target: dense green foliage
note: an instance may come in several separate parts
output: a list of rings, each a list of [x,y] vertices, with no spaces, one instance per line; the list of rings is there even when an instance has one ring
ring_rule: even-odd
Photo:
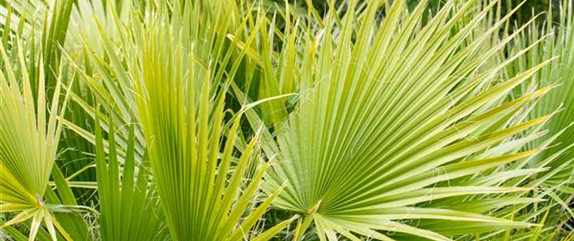
[[[571,206],[574,193],[574,2],[451,0],[447,1],[377,0],[362,1],[180,0],[97,0],[0,1],[0,240],[457,240],[574,240]]]

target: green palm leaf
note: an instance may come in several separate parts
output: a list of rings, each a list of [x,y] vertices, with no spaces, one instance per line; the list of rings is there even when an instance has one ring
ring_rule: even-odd
[[[225,89],[218,90],[211,87],[226,81],[218,79],[218,72],[212,71],[212,62],[202,56],[203,49],[196,49],[194,45],[204,38],[209,39],[212,32],[197,32],[197,39],[191,38],[191,50],[182,46],[186,37],[178,35],[179,28],[162,28],[165,20],[161,17],[151,19],[139,38],[145,38],[146,42],[141,42],[141,53],[136,53],[141,62],[129,74],[133,76],[132,83],[151,165],[169,230],[172,238],[176,240],[240,240],[257,235],[251,231],[281,189],[266,197],[254,209],[252,202],[256,202],[262,177],[269,164],[260,164],[261,159],[257,153],[258,137],[254,137],[242,152],[235,163],[232,160],[235,155],[235,141],[239,133],[241,112],[235,116],[232,125],[224,137],[224,113]],[[246,181],[246,170],[250,162],[256,162],[258,167],[252,178]],[[290,223],[286,222],[264,234],[268,238]],[[189,2],[183,15],[200,9]],[[197,61],[204,59],[208,62]]]
[[[313,221],[320,239],[335,239],[337,233],[350,239],[365,235],[384,240],[389,236],[374,230],[403,233],[435,240],[451,240],[441,230],[402,224],[405,220],[448,220],[450,227],[456,229],[457,225],[481,225],[495,229],[525,227],[529,224],[491,217],[477,213],[453,210],[447,206],[435,205],[436,200],[448,197],[495,193],[524,192],[524,188],[504,187],[505,177],[499,183],[476,186],[462,183],[458,186],[448,185],[460,177],[478,174],[491,168],[520,160],[537,152],[480,154],[489,148],[494,148],[515,135],[546,122],[549,116],[501,128],[488,128],[494,120],[504,123],[527,103],[549,90],[543,90],[517,101],[504,104],[493,104],[541,68],[545,62],[513,78],[488,88],[479,84],[493,81],[508,62],[482,70],[485,60],[491,58],[512,36],[503,40],[502,44],[477,53],[488,44],[488,36],[497,30],[504,20],[498,22],[483,34],[471,39],[466,38],[495,3],[478,12],[472,10],[475,3],[471,1],[455,7],[455,1],[451,1],[425,25],[421,26],[424,4],[419,5],[412,13],[407,13],[404,0],[385,5],[385,17],[380,24],[376,22],[377,4],[372,4],[361,13],[347,12],[339,25],[333,12],[323,20],[326,27],[319,30],[322,35],[308,41],[320,41],[316,56],[308,46],[303,57],[300,96],[296,110],[276,133],[279,150],[277,164],[269,175],[270,179],[266,186],[271,191],[287,180],[289,184],[275,202],[278,207],[304,214],[306,218],[300,226],[300,236]],[[354,9],[352,0],[348,9]]]
[[[105,155],[99,120],[96,123],[97,168],[99,200],[101,212],[100,221],[100,235],[103,240],[165,240],[169,237],[163,221],[164,219],[159,203],[157,195],[154,191],[153,185],[148,187],[150,172],[145,168],[140,166],[135,173],[134,145],[135,141],[133,124],[129,128],[129,141],[123,167],[120,172],[120,164],[116,155],[115,128],[110,125],[109,140],[109,155]]]
[[[0,51],[5,69],[0,72],[0,87],[1,102],[0,109],[2,117],[0,124],[1,141],[0,154],[0,166],[2,170],[0,177],[0,212],[19,212],[14,218],[7,222],[2,226],[8,226],[31,219],[30,240],[34,239],[42,222],[45,222],[52,238],[56,239],[55,226],[66,238],[70,239],[69,235],[56,220],[52,212],[53,208],[43,200],[55,159],[61,130],[61,122],[58,121],[60,88],[59,81],[56,87],[49,112],[46,114],[46,97],[44,89],[44,81],[43,68],[39,67],[38,92],[38,97],[36,101],[32,94],[31,80],[28,74],[27,64],[23,54],[22,48],[18,48],[18,68],[13,65],[4,48],[0,45]],[[61,109],[66,109],[64,104]]]

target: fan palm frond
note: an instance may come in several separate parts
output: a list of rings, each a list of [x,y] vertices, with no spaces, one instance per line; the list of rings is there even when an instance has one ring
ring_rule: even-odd
[[[528,187],[511,187],[503,184],[512,177],[503,177],[496,183],[471,184],[457,181],[462,177],[479,174],[492,168],[524,159],[539,151],[535,150],[518,153],[505,152],[490,153],[485,150],[504,146],[505,141],[516,135],[546,122],[550,116],[545,116],[511,126],[495,127],[491,123],[505,123],[513,114],[549,90],[545,88],[508,103],[494,104],[547,63],[542,63],[494,86],[486,88],[480,84],[492,82],[510,61],[482,70],[482,64],[496,53],[514,36],[509,36],[498,45],[486,50],[482,49],[508,16],[495,24],[482,35],[468,39],[469,33],[486,15],[495,2],[478,12],[474,12],[475,1],[468,1],[460,6],[451,0],[425,25],[421,24],[424,8],[424,2],[409,14],[403,0],[384,6],[385,16],[380,23],[376,20],[377,4],[372,4],[359,14],[349,10],[339,22],[332,11],[324,21],[326,27],[318,32],[322,35],[308,39],[302,64],[299,103],[284,125],[276,131],[279,153],[276,167],[272,169],[266,188],[276,188],[287,179],[289,184],[275,202],[278,207],[304,214],[305,218],[299,225],[301,236],[312,222],[320,239],[335,239],[337,233],[351,239],[366,236],[382,240],[390,240],[389,236],[379,231],[394,232],[436,240],[450,240],[447,236],[456,235],[448,230],[466,230],[472,226],[477,233],[497,229],[527,227],[531,224],[482,215],[486,211],[472,210],[478,203],[467,202],[465,208],[455,209],[435,203],[441,198],[482,194],[524,192]],[[421,226],[404,224],[410,220],[448,220],[448,226]],[[532,140],[545,133],[537,132],[527,138]],[[535,174],[536,170],[526,170],[526,175]],[[350,1],[348,9],[354,9],[354,1]],[[501,199],[499,205],[511,205]],[[525,51],[509,58],[514,60]]]
[[[56,208],[45,203],[44,196],[56,157],[61,129],[61,123],[58,118],[61,109],[65,109],[65,104],[60,108],[59,104],[60,92],[60,86],[59,81],[55,88],[52,103],[47,114],[47,108],[43,68],[40,67],[38,83],[38,98],[34,100],[27,64],[21,47],[18,52],[18,61],[13,65],[3,46],[0,46],[0,50],[5,68],[0,73],[0,92],[2,100],[0,107],[2,117],[0,121],[1,144],[0,149],[1,184],[0,193],[0,212],[19,212],[14,218],[7,222],[2,226],[8,226],[31,219],[30,239],[34,239],[43,221],[46,225],[52,237],[56,241],[56,228],[63,235],[69,239],[71,238],[55,218],[52,212]]]

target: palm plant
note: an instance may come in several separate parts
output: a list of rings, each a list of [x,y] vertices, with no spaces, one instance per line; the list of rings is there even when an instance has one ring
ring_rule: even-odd
[[[43,221],[52,239],[56,239],[56,229],[68,240],[72,239],[61,223],[76,222],[79,217],[73,215],[57,221],[55,212],[70,212],[78,208],[73,205],[59,205],[59,199],[49,187],[48,182],[51,175],[59,175],[52,172],[52,167],[55,161],[62,124],[58,119],[59,115],[59,94],[61,89],[59,80],[56,84],[49,114],[45,111],[47,107],[43,68],[39,66],[38,79],[38,98],[34,100],[28,68],[35,66],[27,66],[24,54],[24,46],[17,44],[13,51],[18,57],[14,62],[9,58],[4,47],[0,46],[5,70],[0,75],[2,85],[0,89],[2,100],[1,111],[2,115],[1,130],[2,145],[0,149],[0,167],[2,167],[0,197],[0,212],[17,212],[18,214],[2,225],[8,226],[32,219],[30,226],[30,239],[34,239]],[[51,198],[52,203],[46,203],[45,197]],[[65,184],[59,184],[61,188],[65,190]],[[61,177],[55,176],[54,179],[61,181]],[[65,110],[66,100],[61,108]],[[82,236],[77,233],[73,236]]]
[[[305,8],[291,5],[270,9],[265,1],[201,0],[109,1],[28,1],[0,1],[1,52],[0,73],[0,168],[0,224],[8,239],[21,240],[362,240],[567,240],[571,235],[563,227],[570,214],[572,163],[572,88],[569,79],[572,62],[571,3],[567,0],[558,27],[552,28],[553,13],[539,25],[536,18],[514,28],[511,22],[521,5],[505,13],[499,1],[451,0],[429,8],[429,0],[414,4],[409,0],[367,1],[328,1],[323,9],[307,1]]]
[[[182,40],[188,36],[178,36],[179,29],[161,28],[165,20],[161,19],[152,19],[141,37],[148,41],[142,42],[141,65],[130,71],[134,78],[132,82],[143,131],[145,136],[151,164],[171,236],[175,240],[240,240],[246,237],[255,240],[271,237],[290,221],[281,223],[258,236],[249,232],[270,205],[280,189],[267,197],[250,213],[244,216],[245,211],[249,209],[250,203],[257,195],[262,178],[269,164],[259,165],[255,174],[242,189],[246,168],[250,161],[261,162],[257,155],[257,134],[246,146],[236,163],[232,165],[235,141],[240,123],[241,111],[236,115],[224,141],[222,141],[225,93],[225,86],[220,90],[211,90],[212,86],[224,81],[217,80],[218,72],[212,72],[212,62],[202,63],[197,60],[196,53],[200,54],[204,50],[194,48],[194,44],[211,35],[208,26],[198,30],[196,39],[191,40],[192,48],[188,53],[182,45]],[[188,2],[182,16],[196,17],[199,6]],[[234,170],[232,174],[228,173],[233,165]]]
[[[334,239],[337,232],[353,240],[358,235],[370,236],[378,239],[390,239],[386,235],[375,230],[381,230],[417,236],[435,240],[447,240],[446,235],[457,235],[471,227],[478,232],[494,229],[527,226],[527,224],[489,217],[476,212],[451,209],[433,201],[442,198],[475,194],[504,193],[521,191],[525,189],[505,186],[506,178],[492,184],[459,180],[468,175],[476,175],[490,168],[522,159],[537,152],[508,153],[503,150],[491,153],[485,149],[494,148],[512,136],[546,121],[547,116],[513,126],[493,125],[492,120],[504,123],[527,103],[547,90],[542,90],[505,104],[493,104],[539,69],[543,64],[528,70],[514,78],[489,88],[482,88],[481,83],[491,81],[508,62],[477,73],[481,64],[499,50],[502,44],[482,53],[476,53],[503,22],[498,22],[484,34],[464,45],[467,35],[487,13],[492,4],[461,25],[473,2],[456,9],[452,0],[425,26],[421,27],[420,23],[425,7],[421,5],[411,13],[406,12],[404,1],[396,1],[386,7],[386,14],[380,25],[376,24],[377,4],[372,4],[361,13],[348,12],[339,22],[333,11],[323,21],[325,27],[316,41],[320,42],[316,56],[311,46],[307,47],[303,57],[300,96],[296,110],[276,133],[279,160],[270,177],[267,187],[276,187],[286,179],[290,182],[276,203],[277,207],[306,214],[297,231],[301,236],[313,221],[320,239]],[[402,220],[432,219],[456,221],[446,226],[428,224],[428,229],[405,225]],[[464,210],[473,210],[474,203],[461,200],[466,205]],[[527,138],[532,141],[541,134],[535,133]],[[459,31],[451,34],[454,27],[460,27]],[[348,9],[355,9],[352,1]]]

